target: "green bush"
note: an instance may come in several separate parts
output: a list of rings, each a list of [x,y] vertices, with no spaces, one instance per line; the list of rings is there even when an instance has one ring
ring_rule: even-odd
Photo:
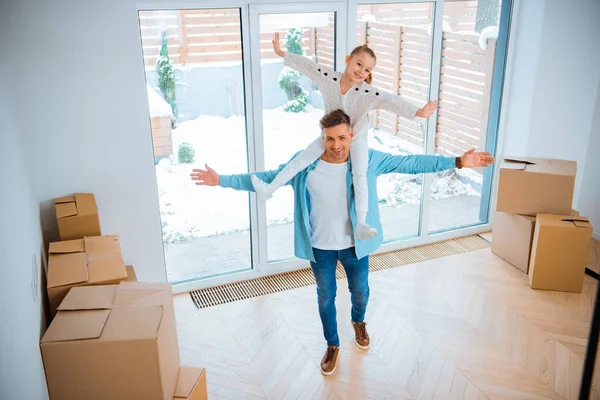
[[[302,75],[297,71],[286,67],[282,72],[279,77],[279,84],[280,88],[286,92],[288,99],[292,99],[299,95],[303,90],[299,85],[299,81]]]
[[[284,110],[287,112],[292,112],[297,113],[301,112],[305,110],[308,104],[310,104],[310,97],[305,91],[292,100],[288,100],[284,106]]]
[[[287,97],[287,101],[284,106],[284,110],[287,112],[294,112],[296,113],[304,111],[310,102],[310,98],[307,92],[300,86],[299,81],[302,76],[299,72],[289,68],[284,68],[279,77],[279,87],[285,91]],[[300,55],[304,55],[304,51],[302,47],[303,30],[294,28],[291,28],[286,35],[286,47],[289,52]]]
[[[180,144],[178,151],[178,157],[179,163],[193,163],[195,158],[195,152],[193,147],[190,143],[186,142],[184,142]]]

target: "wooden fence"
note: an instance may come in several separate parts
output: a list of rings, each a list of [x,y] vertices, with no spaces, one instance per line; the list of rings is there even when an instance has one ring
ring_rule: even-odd
[[[478,36],[473,35],[476,19],[477,1],[459,1],[444,3],[444,20],[453,32],[443,32],[441,80],[439,98],[439,105],[435,144],[437,154],[458,155],[474,146],[483,149],[485,142],[495,47],[495,40],[489,40],[487,50],[481,49],[477,42]],[[434,3],[398,3],[388,4],[358,5],[357,43],[368,43],[379,56],[373,80],[376,85],[421,104],[426,103],[429,84],[430,68],[431,40],[425,28],[433,20]],[[375,126],[393,133],[419,146],[423,146],[424,136],[423,127],[386,111],[377,111]],[[363,22],[370,19],[369,14],[378,22]]]
[[[487,50],[481,49],[477,43],[478,35],[443,32],[442,58],[438,116],[435,142],[436,154],[457,155],[475,146],[483,150],[485,143],[495,45],[495,40],[489,40]],[[377,53],[377,66],[374,72],[374,84],[383,89],[403,96],[417,104],[426,104],[430,77],[431,38],[424,27],[432,20],[433,7],[431,3],[401,3],[395,4],[359,5],[359,20],[368,13],[376,16],[377,22],[357,22],[357,43],[366,43]],[[212,9],[207,10],[163,11],[140,12],[140,23],[145,66],[153,66],[161,48],[161,32],[166,29],[169,37],[169,54],[174,63],[203,63],[242,60],[241,23],[238,9]],[[327,27],[305,28],[303,47],[307,56],[312,56],[315,61],[330,66],[334,66],[334,21],[332,16]],[[375,114],[375,127],[383,129],[423,148],[424,137],[423,126],[379,109]],[[453,31],[473,31],[477,1],[446,2],[444,16]],[[260,40],[261,59],[278,57],[272,50],[272,32],[262,32]]]
[[[494,39],[490,39],[486,50],[481,49],[477,42],[477,36],[448,33],[444,33],[442,44],[442,59],[436,141],[436,149],[440,149],[440,153],[448,155],[458,155],[474,147],[484,151],[487,130],[492,78],[496,44]]]
[[[334,47],[335,37],[335,24],[334,17],[330,16],[327,27],[312,28],[314,35],[314,45],[315,61],[322,64],[333,68],[335,64],[334,63],[335,45]]]
[[[436,153],[448,155],[458,155],[474,147],[482,150],[485,146],[485,142],[495,47],[495,40],[489,40],[486,50],[481,49],[476,35],[444,32],[442,42],[441,75],[438,116],[435,141]],[[426,103],[430,76],[431,39],[424,28],[408,26],[401,26],[384,23],[363,23],[358,23],[357,41],[368,44],[377,54],[377,66],[374,72],[374,84],[381,88],[402,96],[422,106]],[[424,129],[419,122],[412,122],[384,110],[378,110],[375,114],[375,127],[383,129],[419,146],[424,149]]]
[[[415,26],[426,27],[433,19],[434,3],[396,3],[394,4],[386,4],[358,5],[357,12],[359,21],[365,22],[366,15],[370,14],[375,18],[377,22],[403,26]],[[475,27],[477,6],[478,0],[473,1],[459,1],[445,2],[443,20],[449,24],[452,32],[459,33],[473,32]]]
[[[174,64],[202,63],[232,61],[242,61],[242,44],[240,15],[238,9],[212,9],[207,10],[159,11],[140,11],[140,24],[144,62],[146,66],[154,66],[161,49],[161,33],[166,29],[168,37],[169,56]],[[273,32],[262,32],[260,37],[261,59],[278,57],[272,50],[272,40]],[[306,55],[310,56],[314,54],[315,41],[313,29],[305,29],[303,46]],[[327,43],[322,50],[325,57]]]

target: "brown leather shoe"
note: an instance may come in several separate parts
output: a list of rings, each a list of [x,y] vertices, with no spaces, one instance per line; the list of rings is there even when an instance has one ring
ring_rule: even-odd
[[[322,374],[327,376],[331,375],[335,372],[338,353],[339,353],[339,347],[333,346],[328,346],[326,351],[321,361],[320,365]]]
[[[364,350],[368,349],[370,346],[370,338],[367,332],[366,327],[366,322],[352,322],[355,332],[355,342],[358,347]]]

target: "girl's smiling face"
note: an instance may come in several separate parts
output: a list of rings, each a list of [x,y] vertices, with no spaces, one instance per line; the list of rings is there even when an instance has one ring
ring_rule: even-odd
[[[358,83],[365,80],[371,73],[372,69],[375,67],[376,61],[372,56],[365,51],[362,51],[357,54],[348,56],[346,56],[346,71],[347,75],[353,83]]]

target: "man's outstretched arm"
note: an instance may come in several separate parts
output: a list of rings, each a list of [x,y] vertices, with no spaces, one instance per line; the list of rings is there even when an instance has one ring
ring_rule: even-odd
[[[220,175],[213,169],[206,165],[205,166],[206,169],[193,169],[190,175],[192,180],[195,181],[196,185],[215,186],[219,186],[236,190],[245,191],[255,191],[250,178],[251,174]],[[277,175],[286,164],[282,164],[278,169],[255,173],[260,179],[269,184]]]
[[[370,162],[374,164],[378,174],[395,173],[416,174],[438,172],[454,168],[465,168],[486,167],[493,163],[494,159],[490,153],[486,152],[475,152],[475,148],[465,153],[460,157],[450,157],[430,155],[418,155],[400,156],[374,151],[372,153]]]

